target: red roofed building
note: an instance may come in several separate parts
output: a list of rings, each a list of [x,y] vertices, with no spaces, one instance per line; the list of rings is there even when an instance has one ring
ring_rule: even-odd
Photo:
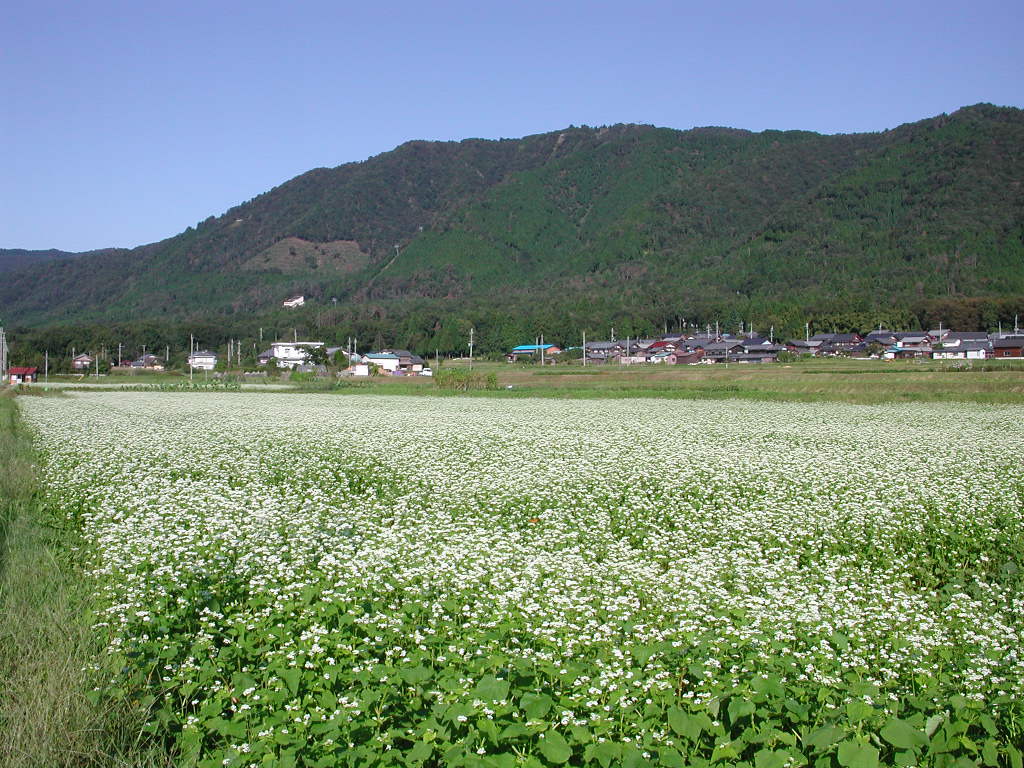
[[[35,367],[11,367],[8,373],[9,379],[9,383],[13,385],[19,384],[36,382],[38,377],[38,369]]]

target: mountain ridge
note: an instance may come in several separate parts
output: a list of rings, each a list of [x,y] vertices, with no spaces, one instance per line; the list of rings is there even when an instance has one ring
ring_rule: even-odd
[[[704,126],[685,131],[641,125],[577,127],[515,139],[410,142],[360,162],[310,170],[169,239],[130,250],[112,249],[6,271],[0,303],[27,325],[123,320],[134,317],[205,318],[243,313],[272,316],[287,293],[302,292],[323,305],[335,298],[347,323],[363,315],[389,318],[393,329],[405,328],[417,314],[423,340],[442,314],[468,316],[490,306],[495,312],[589,322],[573,308],[588,298],[596,322],[647,302],[639,314],[670,317],[770,310],[784,323],[800,312],[830,304],[898,308],[925,300],[957,300],[1024,295],[1023,114],[1020,109],[977,105],[877,133],[823,135],[805,131],[761,131]]]

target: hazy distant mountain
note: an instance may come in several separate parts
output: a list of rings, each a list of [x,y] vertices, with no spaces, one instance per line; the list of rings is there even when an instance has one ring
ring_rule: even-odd
[[[0,249],[0,274],[50,261],[76,257],[81,254],[53,249],[46,250]]]
[[[425,338],[443,317],[491,309],[517,318],[558,314],[597,321],[640,306],[652,316],[690,316],[755,305],[782,317],[831,303],[898,307],[929,299],[1024,295],[1024,111],[980,105],[880,133],[826,136],[813,133],[702,128],[684,131],[633,125],[573,128],[514,140],[410,143],[362,162],[311,171],[170,239],[140,248],[45,258],[0,251],[0,304],[23,324],[152,318],[194,318],[273,311],[293,291],[357,317],[370,315]]]

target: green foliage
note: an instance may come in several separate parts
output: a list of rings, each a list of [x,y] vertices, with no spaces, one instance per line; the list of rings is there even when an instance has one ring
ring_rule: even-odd
[[[433,381],[436,388],[459,391],[480,390],[496,390],[498,386],[496,376],[493,372],[487,373],[473,371],[469,369],[451,368],[443,368],[433,373]]]

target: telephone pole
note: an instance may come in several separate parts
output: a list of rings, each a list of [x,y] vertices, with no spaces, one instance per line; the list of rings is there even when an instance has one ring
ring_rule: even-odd
[[[4,329],[0,326],[0,384],[4,385],[9,383],[8,372],[8,346]]]
[[[470,370],[472,370],[473,364],[473,352],[474,342],[475,328],[471,327],[468,346],[469,346],[469,364]],[[396,247],[396,255],[397,253],[397,245]]]

